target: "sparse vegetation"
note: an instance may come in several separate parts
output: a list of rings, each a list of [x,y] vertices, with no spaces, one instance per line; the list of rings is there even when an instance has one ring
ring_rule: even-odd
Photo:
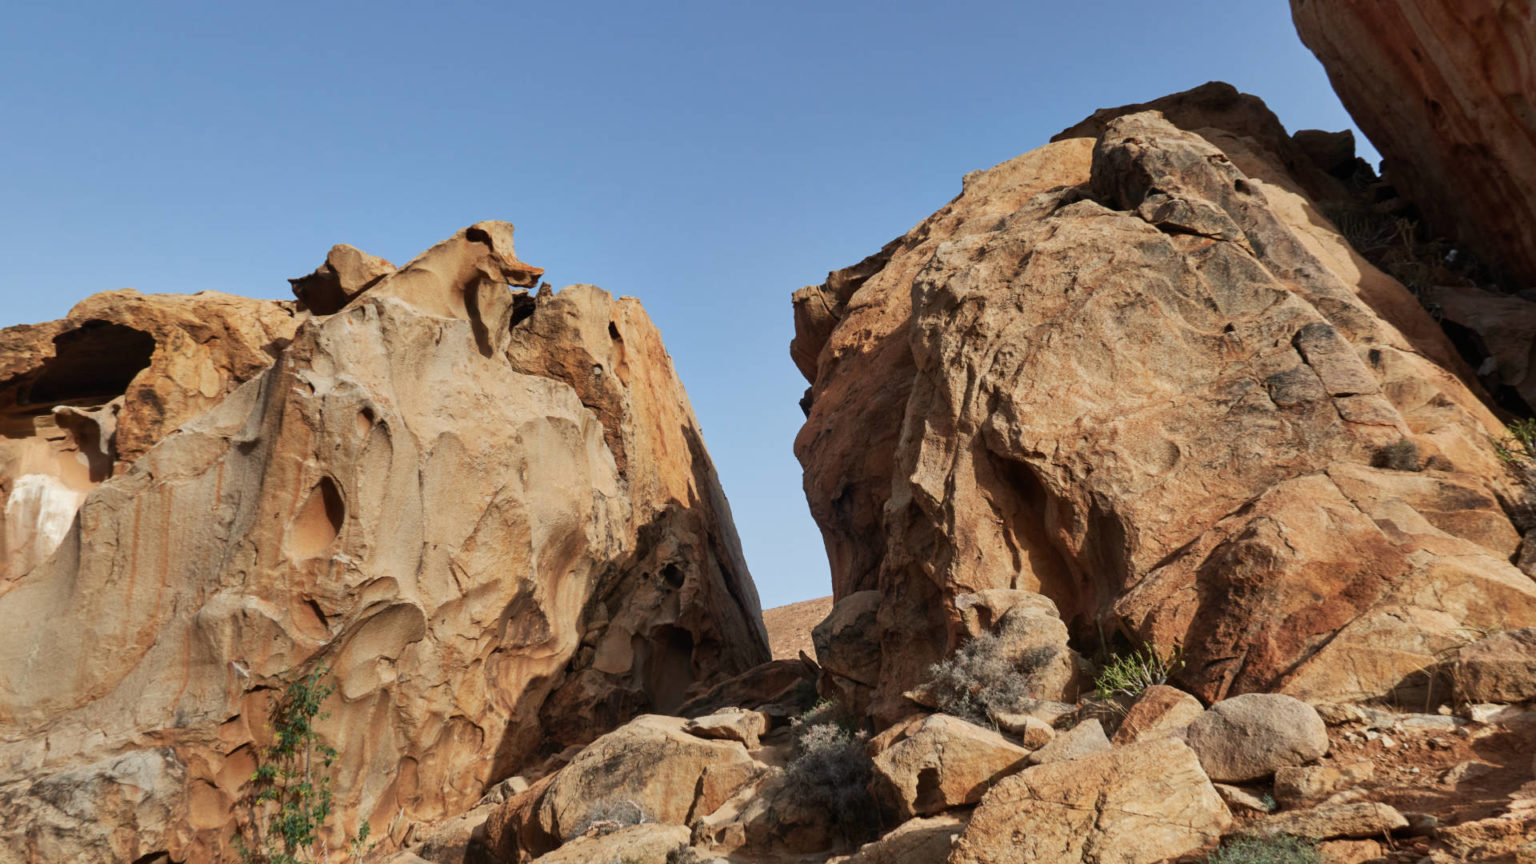
[[[1506,436],[1490,439],[1499,458],[1507,465],[1529,470],[1536,467],[1536,418],[1516,419],[1508,425]]]
[[[649,821],[641,805],[630,799],[600,801],[589,808],[585,817],[571,836],[605,836],[623,828],[643,824]]]
[[[321,742],[313,724],[326,716],[320,708],[334,690],[327,667],[318,667],[290,682],[274,708],[270,723],[276,739],[265,750],[250,783],[248,837],[235,838],[241,860],[247,864],[298,864],[315,860],[317,845],[321,860],[330,860],[319,835],[332,812],[332,794],[327,771],[339,755],[335,749]],[[360,860],[371,828],[365,820],[350,841],[352,857]]]
[[[1376,451],[1371,463],[1375,467],[1398,471],[1421,471],[1424,467],[1418,445],[1408,438],[1403,438]]]
[[[1170,677],[1183,668],[1182,649],[1176,645],[1165,657],[1154,646],[1148,645],[1134,650],[1127,654],[1110,654],[1098,662],[1098,673],[1095,679],[1095,690],[1098,697],[1106,701],[1119,697],[1136,697],[1149,686],[1166,684]]]
[[[1306,839],[1283,835],[1269,838],[1240,838],[1228,842],[1206,859],[1207,864],[1323,864],[1324,858],[1314,842]]]
[[[1047,647],[1034,648],[1018,658],[1008,656],[1008,634],[983,633],[969,641],[951,656],[929,667],[929,679],[925,686],[941,711],[983,726],[995,726],[993,718],[998,713],[1016,713],[1025,709],[1038,691],[1037,677],[1057,656],[1057,651]]]
[[[879,828],[878,810],[868,790],[873,768],[866,752],[866,737],[838,723],[824,718],[838,713],[835,705],[823,703],[807,714],[817,722],[794,721],[794,756],[786,768],[786,783],[791,794],[815,808],[823,809],[830,815],[832,823],[849,841],[856,842],[872,838]]]
[[[704,864],[704,860],[692,846],[682,845],[668,852],[665,864]]]

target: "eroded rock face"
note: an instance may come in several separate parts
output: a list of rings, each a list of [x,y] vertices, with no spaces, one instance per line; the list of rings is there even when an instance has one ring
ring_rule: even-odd
[[[1536,71],[1536,6],[1492,0],[1392,0],[1370,4],[1291,0],[1293,18],[1301,38],[1322,63],[1341,101],[1384,157],[1387,176],[1406,193],[1440,234],[1453,237],[1528,285],[1536,283]]]
[[[540,271],[514,258],[510,224],[481,223],[432,248],[350,301],[340,313],[305,320],[272,365],[90,492],[56,554],[21,577],[0,600],[0,796],[7,802],[0,846],[21,850],[22,861],[51,858],[41,841],[55,823],[49,803],[30,791],[121,753],[161,747],[184,769],[160,812],[140,807],[113,828],[148,838],[178,861],[228,857],[243,787],[267,738],[268,695],[301,668],[331,667],[338,687],[319,730],[338,752],[335,825],[350,833],[366,819],[384,842],[398,842],[411,825],[464,812],[493,784],[539,754],[588,741],[643,710],[673,710],[709,683],[744,671],[768,657],[757,600],[697,424],[656,332],[638,304],[585,285],[531,297],[506,286],[534,284]],[[68,815],[84,824],[114,817],[87,811]],[[88,782],[122,786],[109,771]]]
[[[62,320],[0,330],[0,501],[4,530],[0,534],[0,594],[53,553],[67,532],[84,497],[101,482],[120,473],[176,427],[213,407],[231,391],[269,366],[299,324],[294,304],[242,298],[209,291],[191,295],[145,295],[131,289],[99,293],[81,302]]]
[[[1405,289],[1353,253],[1308,198],[1280,155],[1224,101],[1224,111],[1188,114],[1221,126],[1182,130],[1154,112],[1099,119],[1102,138],[1068,138],[969,178],[960,197],[872,259],[797,295],[797,358],[815,357],[808,420],[797,441],[809,501],[826,539],[838,595],[879,590],[880,669],[857,677],[879,682],[872,713],[887,722],[905,711],[900,695],[965,634],[957,597],[989,589],[1033,590],[1050,598],[1079,639],[1118,629],[1140,642],[1186,650],[1180,683],[1208,703],[1243,692],[1279,690],[1306,699],[1371,697],[1415,685],[1464,626],[1518,627],[1536,618],[1536,583],[1509,563],[1521,540],[1504,507],[1519,497],[1488,439],[1503,432],[1442,332]],[[1421,454],[1414,471],[1372,467],[1383,449],[1407,439]]]

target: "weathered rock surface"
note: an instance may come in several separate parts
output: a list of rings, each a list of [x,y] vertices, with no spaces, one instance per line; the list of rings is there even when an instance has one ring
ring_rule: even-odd
[[[1049,597],[1079,639],[1117,628],[1160,650],[1184,647],[1179,683],[1203,701],[1276,690],[1310,700],[1347,700],[1423,691],[1425,672],[1468,626],[1518,627],[1536,622],[1536,583],[1509,562],[1521,540],[1504,507],[1519,497],[1488,439],[1503,432],[1446,336],[1404,288],[1353,253],[1302,190],[1307,156],[1243,99],[1200,113],[1184,93],[1164,101],[1186,129],[1148,112],[1096,119],[1101,138],[1068,138],[968,178],[961,196],[877,255],[796,296],[796,357],[812,383],[807,421],[797,440],[807,497],[828,546],[837,597],[877,589],[880,668],[859,677],[878,682],[871,712],[886,723],[908,710],[902,697],[965,632],[956,598],[992,589],[1030,590]],[[1406,439],[1436,466],[1415,472],[1372,467],[1382,449]]]
[[[762,712],[743,709],[735,709],[707,715],[689,720],[684,727],[685,731],[702,738],[738,741],[749,749],[754,749],[759,746],[760,736],[768,732],[769,718]]]
[[[1029,755],[1028,762],[1032,765],[1041,765],[1075,760],[1110,751],[1112,746],[1099,719],[1088,719],[1067,730],[1055,735],[1051,741]]]
[[[1119,745],[1171,735],[1187,727],[1201,717],[1205,710],[1198,700],[1178,689],[1164,685],[1154,685],[1147,688],[1139,695],[1122,720],[1112,742]]]
[[[145,295],[131,289],[95,294],[75,306],[64,320],[0,330],[0,500],[4,530],[0,532],[0,594],[53,553],[65,536],[81,503],[93,488],[121,472],[174,429],[214,406],[235,388],[268,367],[300,323],[293,304],[242,298],[209,291],[191,295]]]
[[[1491,635],[1462,648],[1457,655],[1454,678],[1459,696],[1469,702],[1520,702],[1536,698],[1536,628],[1525,628]]]
[[[1288,835],[1317,840],[1336,838],[1360,838],[1381,836],[1408,826],[1407,820],[1394,808],[1379,801],[1338,804],[1325,804],[1312,808],[1280,813],[1265,817],[1245,827],[1243,832],[1258,836]]]
[[[1536,120],[1536,7],[1496,0],[1389,0],[1370,4],[1291,0],[1292,15],[1301,38],[1322,63],[1343,104],[1383,156],[1388,178],[1415,203],[1439,234],[1453,237],[1527,284],[1536,284]]]
[[[1191,750],[1177,740],[1161,739],[1132,745],[1074,761],[1035,767],[1001,781],[983,798],[949,858],[950,864],[1022,864],[1043,861],[1092,864],[1144,864],[1171,859],[1215,843],[1232,820]]]
[[[554,851],[535,859],[535,864],[594,864],[598,862],[622,862],[626,864],[667,864],[668,853],[688,843],[690,832],[684,826],[658,823],[648,823],[620,828],[614,832],[580,837]]]
[[[1326,724],[1312,707],[1291,697],[1278,694],[1245,694],[1217,703],[1197,718],[1186,730],[1185,739],[1198,756],[1205,772],[1214,780],[1225,782],[1243,782],[1270,776],[1281,767],[1301,765],[1318,759],[1327,752],[1329,744]]]
[[[1322,800],[1333,794],[1370,779],[1374,773],[1373,763],[1366,761],[1345,765],[1286,766],[1276,769],[1274,781],[1274,798],[1282,805],[1293,807]]]
[[[267,738],[268,695],[299,669],[328,665],[338,685],[319,732],[338,752],[335,827],[350,832],[367,819],[380,841],[397,844],[411,826],[465,812],[494,783],[541,754],[590,740],[641,711],[673,711],[704,684],[747,670],[768,656],[754,589],[695,420],[656,331],[637,304],[584,285],[532,296],[506,287],[533,284],[539,272],[513,256],[510,224],[482,222],[437,245],[354,298],[342,313],[306,319],[268,368],[168,435],[90,492],[55,554],[14,581],[0,609],[0,795],[7,803],[0,844],[29,860],[98,856],[102,830],[139,837],[139,855],[163,850],[180,862],[228,857],[244,785]],[[166,754],[168,789],[133,807],[61,812],[39,790],[61,782],[99,799],[140,795],[110,767],[113,757],[136,752]],[[190,391],[211,406],[239,377],[206,360],[208,386]],[[272,357],[255,349],[240,362],[265,365]]]
[[[1011,742],[998,733],[947,715],[937,714],[929,717],[902,737],[873,753],[874,779],[872,786],[878,798],[903,820],[935,814],[957,807],[976,803],[991,786],[1001,778],[1022,768],[1030,751]]]

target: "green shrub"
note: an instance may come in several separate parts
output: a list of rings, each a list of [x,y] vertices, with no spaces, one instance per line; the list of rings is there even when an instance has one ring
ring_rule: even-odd
[[[1160,654],[1154,646],[1144,646],[1126,654],[1111,654],[1099,663],[1099,670],[1095,680],[1096,696],[1107,701],[1120,696],[1135,698],[1149,686],[1166,684],[1170,677],[1183,667],[1182,650],[1176,646],[1166,657]]]
[[[325,773],[339,756],[336,750],[321,742],[313,724],[326,716],[319,709],[335,688],[326,667],[318,667],[289,683],[273,711],[269,724],[275,735],[274,743],[262,751],[258,766],[251,778],[248,806],[250,819],[247,829],[252,838],[237,837],[236,844],[242,861],[248,864],[298,864],[314,860],[319,845],[321,860],[329,860],[318,835],[332,812],[331,778]],[[365,820],[351,841],[353,856],[360,858],[371,827]]]
[[[1507,464],[1519,467],[1532,467],[1536,462],[1536,419],[1527,418],[1514,420],[1507,427],[1507,434],[1501,438],[1490,439],[1499,458]]]
[[[1324,859],[1314,842],[1306,839],[1283,835],[1269,838],[1241,838],[1230,841],[1206,859],[1209,864],[1323,864]]]

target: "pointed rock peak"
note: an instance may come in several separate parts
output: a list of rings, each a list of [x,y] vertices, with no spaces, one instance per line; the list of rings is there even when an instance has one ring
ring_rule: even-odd
[[[305,307],[319,315],[328,315],[338,311],[353,299],[395,271],[394,265],[385,259],[374,256],[347,244],[338,244],[331,248],[324,263],[311,274],[289,280],[294,294]]]

